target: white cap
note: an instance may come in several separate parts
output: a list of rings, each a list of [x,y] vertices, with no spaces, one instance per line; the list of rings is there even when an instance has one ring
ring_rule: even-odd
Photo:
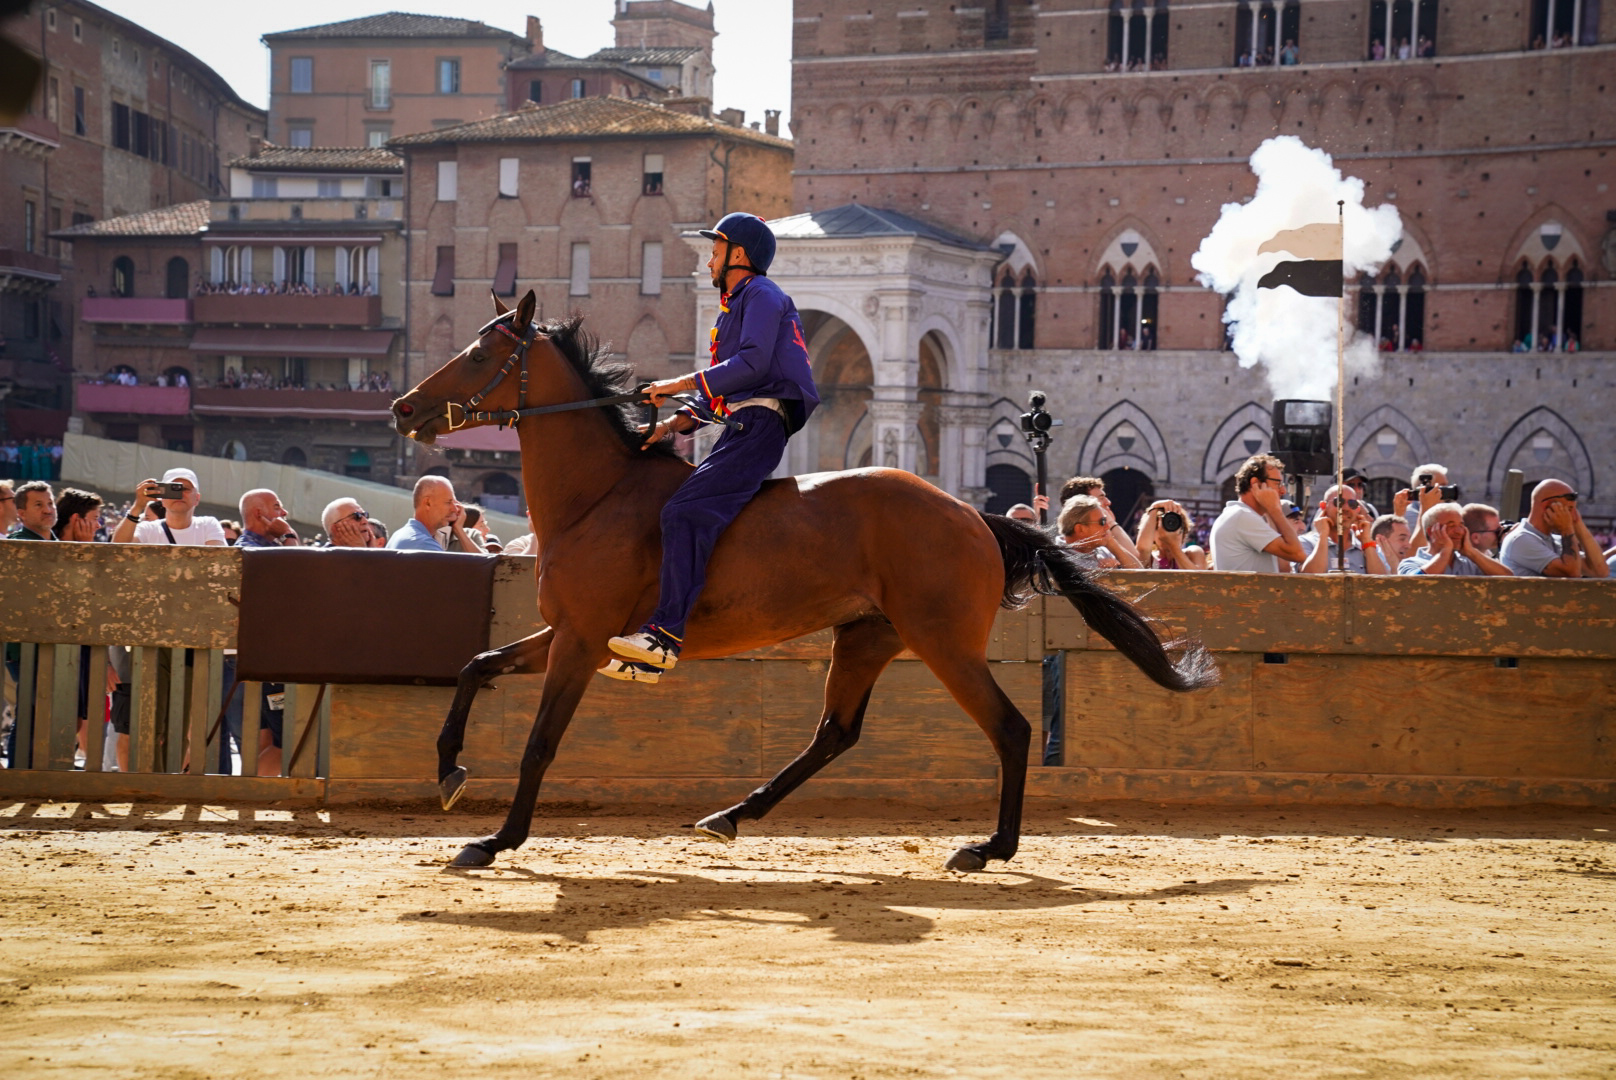
[[[169,483],[179,480],[188,480],[194,490],[200,492],[200,486],[196,473],[188,468],[171,468],[165,472],[162,478],[162,482]]]

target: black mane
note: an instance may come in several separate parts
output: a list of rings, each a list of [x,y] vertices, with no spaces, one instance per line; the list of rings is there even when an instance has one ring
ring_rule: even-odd
[[[611,396],[632,390],[637,383],[632,366],[611,361],[607,350],[592,333],[582,329],[583,315],[576,312],[566,317],[541,324],[539,329],[571,365],[586,387],[589,398]],[[619,405],[595,410],[603,415],[614,432],[625,446],[638,452],[645,438],[639,431],[643,406]],[[677,458],[671,439],[663,439],[644,454]]]

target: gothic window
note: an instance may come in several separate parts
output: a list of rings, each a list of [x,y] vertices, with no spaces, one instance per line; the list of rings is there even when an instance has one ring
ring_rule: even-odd
[[[1165,67],[1167,60],[1169,25],[1167,0],[1111,0],[1108,31],[1107,71],[1133,71],[1158,70]]]
[[[1386,267],[1378,277],[1365,274],[1358,278],[1357,329],[1372,338],[1381,351],[1419,351],[1423,349],[1425,293],[1427,280],[1419,263],[1412,267],[1405,282],[1399,268],[1394,264]]]
[[[1157,348],[1160,277],[1154,265],[1146,266],[1142,276],[1130,265],[1123,268],[1120,284],[1108,266],[1103,273],[1100,293],[1101,299],[1099,349],[1131,349],[1151,351]]]
[[[1300,29],[1301,21],[1299,0],[1241,0],[1236,13],[1234,51],[1236,67],[1288,66],[1300,63]]]
[[[1036,319],[1036,281],[1030,268],[1024,272],[1020,284],[1018,330],[1018,347],[1024,349],[1034,348],[1034,339]]]
[[[1571,258],[1563,275],[1552,260],[1547,262],[1540,273],[1534,275],[1530,265],[1524,261],[1516,275],[1517,289],[1516,322],[1513,352],[1544,351],[1578,352],[1581,346],[1584,273],[1577,259]]]
[[[1013,271],[1007,267],[1002,272],[998,282],[993,310],[992,342],[994,347],[1001,349],[1030,349],[1034,347],[1036,316],[1036,277],[1029,266],[1018,281]]]
[[[1434,57],[1436,53],[1437,0],[1371,0],[1369,7],[1368,57],[1372,60],[1402,60]]]
[[[1532,5],[1529,44],[1531,49],[1560,48],[1596,44],[1599,39],[1600,0],[1533,0]]]

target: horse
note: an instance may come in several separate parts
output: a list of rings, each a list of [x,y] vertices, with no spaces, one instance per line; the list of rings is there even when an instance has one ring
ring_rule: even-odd
[[[985,652],[998,608],[1020,606],[1034,593],[1064,596],[1089,624],[1156,683],[1177,693],[1207,688],[1219,680],[1215,664],[1197,641],[1163,644],[1146,617],[1092,576],[1069,551],[1036,527],[979,511],[910,473],[890,468],[864,468],[770,480],[728,528],[711,556],[706,584],[687,626],[681,661],[718,658],[835,628],[822,714],[807,749],[740,802],[696,823],[699,835],[726,842],[856,743],[876,678],[905,647],[918,656],[986,735],[1002,766],[997,823],[989,839],[954,850],[944,865],[954,871],[975,871],[1017,852],[1032,727],[993,679]],[[541,703],[520,760],[518,784],[505,822],[497,832],[466,844],[452,865],[483,866],[528,840],[540,785],[590,680],[611,658],[608,639],[639,627],[655,607],[659,591],[660,509],[693,470],[666,442],[646,451],[632,410],[631,370],[608,359],[577,315],[535,326],[535,295],[530,289],[512,309],[493,296],[494,317],[470,344],[391,405],[396,432],[428,445],[445,432],[483,424],[514,424],[519,437],[524,490],[537,542],[539,608],[545,630],[473,658],[463,669],[438,742],[440,793],[446,810],[461,795],[468,777],[457,761],[474,696],[494,676],[543,673]]]

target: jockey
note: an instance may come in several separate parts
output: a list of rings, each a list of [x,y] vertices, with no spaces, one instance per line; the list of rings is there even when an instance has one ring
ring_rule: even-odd
[[[774,235],[761,217],[733,212],[699,234],[714,241],[708,266],[714,286],[721,291],[720,312],[711,334],[711,364],[704,370],[651,384],[646,392],[658,406],[674,394],[695,391],[701,404],[719,416],[733,415],[742,428],[726,428],[711,452],[675,492],[661,512],[662,554],[659,604],[649,621],[636,632],[610,639],[610,648],[618,657],[601,672],[622,680],[652,682],[677,662],[687,620],[705,583],[707,564],[718,538],[779,465],[789,436],[802,428],[819,402],[810,367],[801,320],[792,300],[765,274],[777,249]],[[672,434],[692,432],[703,422],[685,408],[647,433],[645,448]]]

